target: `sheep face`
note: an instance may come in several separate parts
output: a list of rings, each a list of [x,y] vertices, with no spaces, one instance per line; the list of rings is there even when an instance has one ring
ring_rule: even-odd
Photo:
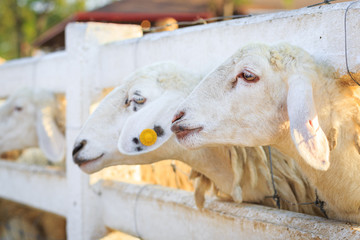
[[[75,163],[79,165],[82,170],[88,173],[92,173],[98,171],[107,166],[129,164],[145,164],[160,160],[155,156],[166,155],[171,152],[172,144],[168,141],[173,135],[170,129],[171,122],[171,118],[180,101],[184,99],[185,93],[180,93],[176,86],[186,79],[185,75],[177,74],[182,71],[170,63],[161,63],[152,65],[139,70],[129,77],[124,84],[113,90],[100,104],[84,125],[76,141],[73,153]],[[139,135],[146,129],[151,129],[156,132],[157,138],[153,144],[146,145],[141,141]],[[128,155],[139,155],[146,154],[138,157]],[[158,148],[165,143],[166,147]]]
[[[65,139],[56,124],[54,117],[54,112],[56,108],[56,101],[53,94],[44,90],[35,90],[26,88],[18,91],[8,98],[6,102],[0,107],[0,129],[1,133],[0,140],[0,152],[23,149],[29,147],[40,147],[47,159],[53,162],[58,162],[63,160],[65,151]]]
[[[106,166],[107,162],[120,157],[116,146],[121,130],[126,119],[131,113],[131,109],[126,107],[127,103],[127,89],[122,85],[121,87],[116,88],[102,100],[96,109],[85,123],[82,128],[75,142],[73,153],[74,162],[80,166],[82,170],[88,173],[92,173],[100,170]]]
[[[312,81],[317,78],[314,60],[304,51],[291,45],[283,44],[271,47],[259,44],[255,44],[246,47],[237,52],[222,65],[206,77],[180,106],[174,118],[172,129],[180,143],[191,148],[215,144],[233,144],[247,146],[272,145],[291,137],[300,155],[312,166],[317,169],[326,170],[329,166],[329,150],[326,137],[319,125],[315,106],[313,102]]]
[[[118,141],[118,148],[121,153],[129,155],[136,155],[150,152],[156,149],[169,140],[169,138],[173,135],[170,129],[171,125],[171,118],[175,111],[180,101],[184,100],[182,94],[176,91],[166,91],[156,97],[155,99],[153,95],[153,101],[149,101],[146,106],[141,109],[128,118],[124,126]],[[149,141],[155,141],[148,144],[141,142],[141,135],[146,129],[150,129],[154,130],[153,138]]]
[[[38,146],[37,141],[38,143],[37,135],[35,130],[36,114],[36,108],[33,102],[32,96],[30,92],[21,91],[23,93],[17,93],[7,99],[0,108],[0,152],[2,153],[7,151],[14,150],[22,149],[28,147],[33,147]]]

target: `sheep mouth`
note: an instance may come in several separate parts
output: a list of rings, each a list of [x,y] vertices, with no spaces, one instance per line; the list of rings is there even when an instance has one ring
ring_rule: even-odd
[[[85,166],[95,162],[104,156],[105,153],[103,153],[101,154],[97,157],[90,159],[76,159],[76,163],[80,168],[85,167]]]
[[[189,136],[199,132],[203,130],[203,127],[189,128],[185,127],[181,125],[173,124],[171,128],[171,129],[175,134],[178,140],[182,140]]]

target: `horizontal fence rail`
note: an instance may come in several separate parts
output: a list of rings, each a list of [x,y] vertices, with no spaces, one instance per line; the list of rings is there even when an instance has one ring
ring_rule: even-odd
[[[300,46],[318,58],[325,59],[330,63],[338,67],[341,72],[345,73],[345,58],[344,46],[345,42],[344,22],[346,9],[352,2],[337,3],[290,11],[260,15],[239,19],[185,28],[170,32],[148,34],[143,37],[127,40],[110,42],[99,46],[99,55],[97,61],[101,74],[97,83],[101,88],[112,87],[120,84],[122,79],[139,67],[158,61],[171,60],[181,63],[185,66],[205,74],[209,72],[242,46],[252,42],[262,42],[266,43],[287,42]],[[15,60],[0,66],[0,83],[6,82],[7,87],[0,90],[0,97],[7,95],[21,83],[28,84],[34,73],[44,69],[44,76],[36,74],[40,81],[35,81],[39,87],[46,87],[53,82],[61,85],[73,74],[68,71],[68,60],[65,52],[59,52],[32,59]],[[360,51],[357,45],[360,36],[359,23],[360,3],[354,3],[347,13],[348,42],[350,70],[354,71],[360,69]],[[56,90],[65,91],[65,87]]]
[[[338,68],[341,72],[345,74],[344,42],[345,38],[344,25],[344,15],[349,3],[340,3],[316,7],[256,16],[181,29],[174,32],[167,32],[146,35],[142,38],[116,42],[102,46],[100,50],[102,75],[101,79],[104,86],[112,86],[117,84],[126,76],[137,68],[157,61],[172,60],[180,63],[189,68],[206,74],[220,64],[242,46],[252,42],[261,42],[268,43],[287,42],[301,47],[318,58],[325,59]],[[360,50],[358,46],[358,39],[360,39],[359,25],[360,3],[355,3],[349,11],[347,19],[348,27],[348,44],[350,69],[354,71],[360,69]]]
[[[180,29],[172,32],[149,34],[142,37],[140,26],[92,23],[76,23],[68,25],[66,32],[66,50],[31,58],[10,61],[0,66],[0,98],[8,97],[21,86],[32,86],[66,94],[67,108],[66,136],[67,142],[67,173],[0,162],[0,196],[9,199],[61,215],[67,217],[67,235],[69,240],[97,239],[104,234],[106,226],[148,239],[279,239],[342,239],[359,238],[359,227],[315,217],[258,206],[244,204],[222,203],[208,199],[205,210],[200,211],[195,208],[192,194],[157,187],[105,182],[90,186],[89,177],[80,171],[72,162],[71,150],[75,139],[82,125],[89,115],[89,106],[103,88],[112,87],[121,84],[124,78],[139,67],[158,61],[172,60],[204,75],[221,63],[239,48],[250,42],[262,42],[267,43],[288,42],[303,48],[319,59],[325,60],[337,68],[341,74],[346,74],[345,41],[347,42],[349,71],[356,72],[360,70],[360,49],[358,43],[360,36],[360,3],[347,2],[290,11],[261,15]],[[345,11],[351,5],[345,19]],[[346,36],[344,27],[345,20],[347,28]]]
[[[67,213],[67,206],[65,205],[67,194],[67,185],[64,172],[60,170],[46,169],[39,166],[33,166],[4,161],[0,161],[0,181],[1,185],[0,192],[0,197],[12,200],[17,202],[24,203],[28,205],[66,217]]]
[[[55,92],[65,92],[66,88],[66,80],[69,76],[68,68],[67,55],[65,51],[58,52],[36,57],[10,61],[1,66],[0,67],[0,82],[1,86],[0,91],[0,97],[5,97],[12,93],[21,86],[36,86],[49,89]]]
[[[98,191],[102,196],[102,206],[104,210],[104,220],[107,226],[124,231],[130,234],[151,240],[164,239],[254,239],[355,239],[360,237],[358,226],[352,226],[347,224],[329,220],[319,217],[314,217],[298,213],[285,211],[257,205],[231,203],[215,201],[208,201],[204,210],[200,211],[195,206],[193,194],[185,191],[170,189],[158,186],[140,185],[108,182],[104,181]]]

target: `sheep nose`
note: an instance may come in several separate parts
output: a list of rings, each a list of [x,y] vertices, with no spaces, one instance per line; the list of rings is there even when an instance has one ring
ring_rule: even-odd
[[[185,114],[185,112],[183,111],[181,111],[175,115],[172,121],[172,123],[173,123],[181,119]]]
[[[184,127],[175,123],[175,125],[174,123],[171,127],[171,131],[175,133],[183,132],[185,129]]]
[[[87,142],[87,140],[83,140],[79,143],[75,144],[75,146],[72,153],[73,158],[76,163],[76,158],[77,160],[76,156],[86,144]]]

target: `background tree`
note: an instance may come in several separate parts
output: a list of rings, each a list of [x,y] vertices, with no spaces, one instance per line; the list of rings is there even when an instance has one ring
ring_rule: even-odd
[[[21,57],[30,56],[33,50],[31,43],[44,32],[72,14],[85,9],[85,0],[0,0],[0,15],[1,19],[0,24],[0,56],[6,59],[11,59]]]

